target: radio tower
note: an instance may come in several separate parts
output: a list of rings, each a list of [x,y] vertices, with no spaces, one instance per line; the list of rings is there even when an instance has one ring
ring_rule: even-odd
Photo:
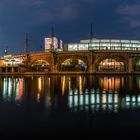
[[[52,26],[51,33],[52,42],[51,45],[51,49],[54,49],[54,28]]]
[[[93,35],[93,24],[91,22],[90,33],[90,43],[92,43]]]
[[[25,61],[24,59],[25,63],[24,61],[26,68],[28,65],[28,48],[29,44],[28,33],[26,33],[25,42],[24,55],[25,53]]]
[[[25,41],[25,45],[24,52],[26,55],[28,53],[29,41],[28,37],[28,33],[26,33]]]
[[[91,22],[90,29],[90,36],[88,46],[88,50],[90,46],[91,48],[91,45],[93,37],[93,24]]]

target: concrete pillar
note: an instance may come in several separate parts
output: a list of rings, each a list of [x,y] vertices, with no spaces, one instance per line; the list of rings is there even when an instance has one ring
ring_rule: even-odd
[[[132,58],[129,58],[128,61],[128,72],[130,75],[133,71],[133,67]]]

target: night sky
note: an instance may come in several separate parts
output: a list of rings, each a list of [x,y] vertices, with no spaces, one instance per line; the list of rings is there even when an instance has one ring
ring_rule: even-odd
[[[60,37],[64,42],[77,42],[81,39],[85,39],[89,38],[90,34],[90,24],[93,23],[93,30],[95,38],[114,39],[140,39],[140,0],[0,0],[0,55],[4,55],[4,49],[8,49],[10,54],[18,53],[22,53],[24,49],[24,43],[25,33],[28,32],[30,41],[29,42],[30,51],[44,50],[41,46],[43,46],[44,41],[44,37],[51,35],[51,27],[54,26],[55,35]]]

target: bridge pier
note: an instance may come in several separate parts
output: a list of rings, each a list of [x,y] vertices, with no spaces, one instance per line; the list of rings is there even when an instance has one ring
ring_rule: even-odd
[[[96,66],[94,61],[93,63],[89,63],[88,66],[88,72],[91,73],[96,73]]]
[[[93,65],[93,73],[96,73],[96,65],[94,60]]]
[[[57,65],[52,65],[51,71],[55,73],[59,71],[58,70]]]
[[[91,62],[89,65],[88,63],[88,71],[89,73],[93,73],[93,66]]]
[[[93,58],[95,58],[95,54],[92,52],[91,52],[89,57],[88,70],[89,73],[95,73],[96,71],[95,63],[95,59]]]
[[[132,64],[133,59],[131,58],[129,58],[128,61],[128,73],[131,74],[133,73],[133,62]]]

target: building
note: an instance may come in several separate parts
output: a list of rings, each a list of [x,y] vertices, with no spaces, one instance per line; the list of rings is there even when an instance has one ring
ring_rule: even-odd
[[[88,40],[82,40],[78,43],[69,43],[67,47],[68,47],[67,49],[68,51],[83,50],[113,50],[117,51],[122,50],[126,50],[124,51],[130,50],[134,51],[136,50],[140,50],[140,40],[125,40],[109,39],[90,39]]]
[[[60,38],[55,37],[51,37],[49,38],[45,38],[45,53],[46,51],[55,50],[62,51],[63,49],[62,45],[63,46],[62,40],[58,39]]]
[[[24,58],[25,60],[24,55],[16,55],[18,56],[14,55],[16,56],[12,55],[6,55],[0,58],[2,65],[3,66],[14,66],[23,65],[24,63]]]

